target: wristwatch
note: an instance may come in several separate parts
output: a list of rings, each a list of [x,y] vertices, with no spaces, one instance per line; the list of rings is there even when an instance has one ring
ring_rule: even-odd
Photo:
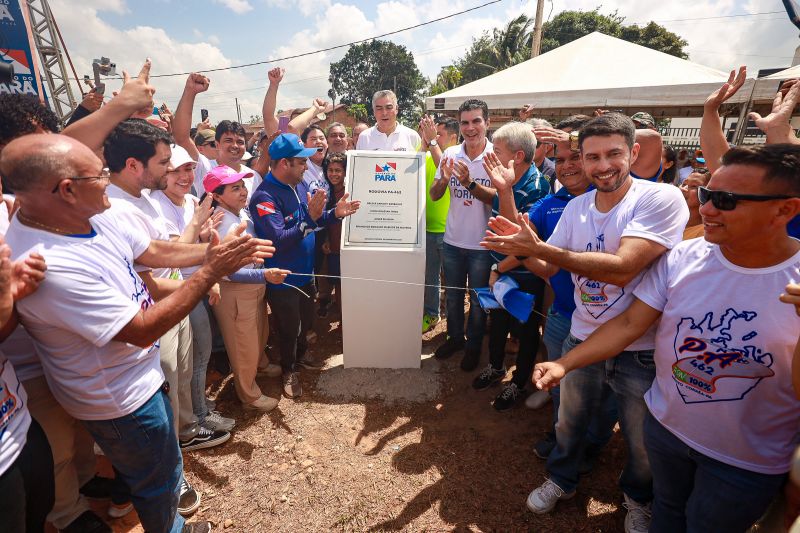
[[[499,264],[497,263],[495,263],[491,265],[490,270],[491,272],[495,272],[499,274],[500,274],[499,269]]]
[[[572,151],[579,151],[580,147],[579,146],[579,134],[577,131],[573,131],[569,133],[570,149]]]
[[[438,143],[436,139],[435,138],[427,143],[429,144],[427,145],[432,146],[438,146]]]
[[[469,184],[466,186],[467,190],[472,191],[477,187],[477,183],[475,180],[471,180]]]

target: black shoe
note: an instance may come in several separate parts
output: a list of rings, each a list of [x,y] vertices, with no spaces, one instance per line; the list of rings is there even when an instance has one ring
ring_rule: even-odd
[[[496,411],[504,411],[513,407],[522,397],[523,389],[521,389],[514,383],[510,381],[504,388],[500,395],[498,395],[493,404]]]
[[[199,430],[195,436],[189,439],[180,441],[179,446],[182,451],[188,451],[209,448],[222,444],[228,441],[230,437],[230,432],[224,431],[212,430],[199,425]]]
[[[70,523],[67,527],[60,530],[63,533],[112,533],[111,527],[106,524],[98,515],[91,511],[86,511]]]
[[[199,508],[201,501],[201,496],[185,479],[182,482],[177,512],[183,516],[188,516],[195,512]]]
[[[114,480],[109,478],[96,475],[82,486],[78,491],[84,496],[91,499],[109,499],[111,496],[111,492]]]
[[[435,350],[434,357],[441,360],[448,358],[464,348],[465,342],[463,339],[459,339],[449,338]]]
[[[488,364],[484,369],[473,381],[472,386],[477,390],[484,390],[503,379],[507,372],[505,367],[499,370],[493,368],[491,364]]]
[[[547,432],[544,438],[534,444],[533,449],[534,454],[539,458],[545,460],[549,457],[549,455],[556,446],[556,439],[555,434],[551,432]]]
[[[182,533],[209,533],[212,531],[212,527],[211,523],[207,521],[202,521],[204,522],[187,523],[186,522],[182,530]]]
[[[465,352],[460,365],[460,368],[464,371],[470,372],[476,369],[480,361],[480,357],[481,353],[480,349],[465,348]]]

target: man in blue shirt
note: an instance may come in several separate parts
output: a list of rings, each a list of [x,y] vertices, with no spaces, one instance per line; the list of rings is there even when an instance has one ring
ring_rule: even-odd
[[[493,154],[486,154],[483,165],[492,179],[492,184],[497,192],[492,199],[492,216],[516,217],[517,212],[525,212],[535,203],[550,191],[549,183],[538,171],[533,160],[537,142],[528,124],[513,122],[501,126],[493,136]],[[489,344],[489,365],[473,380],[473,388],[483,390],[502,380],[507,373],[504,363],[506,339],[513,326],[520,342],[513,378],[504,387],[493,403],[496,410],[501,411],[511,408],[521,396],[530,379],[539,342],[539,315],[533,311],[525,324],[516,320],[504,309],[491,310],[491,322]],[[505,269],[500,272],[513,278],[523,291],[534,294],[536,305],[540,310],[544,289],[544,282],[518,263],[513,269]],[[493,263],[490,283],[498,277],[498,264],[506,257],[498,252],[491,252]]]
[[[357,201],[349,202],[347,193],[332,209],[326,210],[327,194],[320,189],[301,198],[297,190],[307,168],[307,159],[318,151],[314,148],[306,148],[295,134],[280,134],[270,146],[271,170],[253,193],[249,207],[256,235],[271,240],[276,248],[276,254],[266,262],[264,266],[286,269],[292,271],[283,284],[270,287],[267,297],[272,309],[280,310],[275,315],[280,340],[279,345],[283,375],[283,392],[289,398],[296,398],[302,395],[302,388],[297,375],[297,367],[319,368],[319,364],[306,355],[307,345],[306,334],[313,324],[313,270],[315,241],[314,230],[321,226],[330,225],[355,212],[361,204]]]

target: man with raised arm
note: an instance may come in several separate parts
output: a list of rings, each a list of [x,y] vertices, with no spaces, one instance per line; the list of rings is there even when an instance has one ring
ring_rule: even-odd
[[[656,327],[655,379],[645,393],[644,443],[653,477],[654,497],[650,532],[699,531],[745,531],[760,517],[785,481],[798,440],[797,426],[800,410],[792,384],[792,359],[800,326],[800,315],[771,296],[800,279],[800,242],[788,236],[786,226],[800,211],[800,148],[786,143],[746,149],[738,147],[727,152],[707,186],[698,189],[706,238],[684,241],[659,260],[634,290],[629,308],[596,330],[559,361],[538,364],[533,378],[539,388],[549,388],[562,380],[562,388],[579,368],[603,363],[640,336]]]
[[[113,212],[105,212],[111,206],[105,191],[108,181],[102,162],[83,144],[62,135],[44,134],[23,136],[7,145],[0,158],[0,172],[14,187],[21,204],[10,225],[6,238],[17,259],[39,252],[48,264],[48,274],[38,291],[16,305],[21,321],[34,341],[54,396],[67,412],[84,424],[131,492],[133,503],[147,531],[210,532],[210,523],[187,525],[177,513],[182,463],[159,357],[157,340],[184,317],[217,280],[257,258],[262,259],[275,251],[268,243],[247,237],[231,238],[221,245],[217,236],[207,248],[205,262],[192,278],[156,304],[132,266],[136,260],[152,267],[189,266],[194,259],[194,251],[184,252],[190,245],[169,242],[154,246],[149,236],[119,222]]]
[[[390,90],[381,90],[374,94],[372,100],[372,108],[376,121],[376,125],[360,133],[356,146],[356,150],[380,150],[418,152],[421,148],[421,138],[417,132],[397,122],[398,110],[397,98],[394,92]]]
[[[680,242],[688,217],[688,210],[681,194],[675,187],[632,178],[630,169],[638,154],[633,122],[625,115],[608,113],[589,121],[580,131],[578,140],[584,171],[592,180],[596,189],[577,197],[567,205],[550,239],[545,243],[529,228],[526,216],[518,216],[519,225],[500,217],[489,222],[492,230],[483,243],[488,248],[509,255],[531,257],[525,264],[542,277],[551,277],[561,268],[571,272],[575,290],[576,309],[572,316],[571,331],[563,349],[580,344],[599,326],[623,311],[632,299],[632,293],[654,260]],[[653,362],[654,332],[649,331],[622,347],[611,360],[580,369],[561,385],[561,401],[555,446],[547,460],[549,479],[529,495],[526,505],[534,513],[546,513],[553,509],[558,501],[573,497],[578,483],[578,471],[588,427],[610,393],[615,395],[627,451],[627,460],[620,479],[628,514],[626,518],[626,533],[647,532],[649,522],[652,481],[646,453],[642,444],[642,426],[646,409],[642,397],[656,374]]]

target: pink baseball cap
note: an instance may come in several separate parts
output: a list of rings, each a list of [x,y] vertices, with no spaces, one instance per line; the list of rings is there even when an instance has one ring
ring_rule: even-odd
[[[216,189],[217,187],[237,182],[245,178],[252,177],[255,175],[251,172],[242,172],[238,173],[228,166],[221,165],[212,169],[203,179],[203,186],[206,192],[210,193]]]

